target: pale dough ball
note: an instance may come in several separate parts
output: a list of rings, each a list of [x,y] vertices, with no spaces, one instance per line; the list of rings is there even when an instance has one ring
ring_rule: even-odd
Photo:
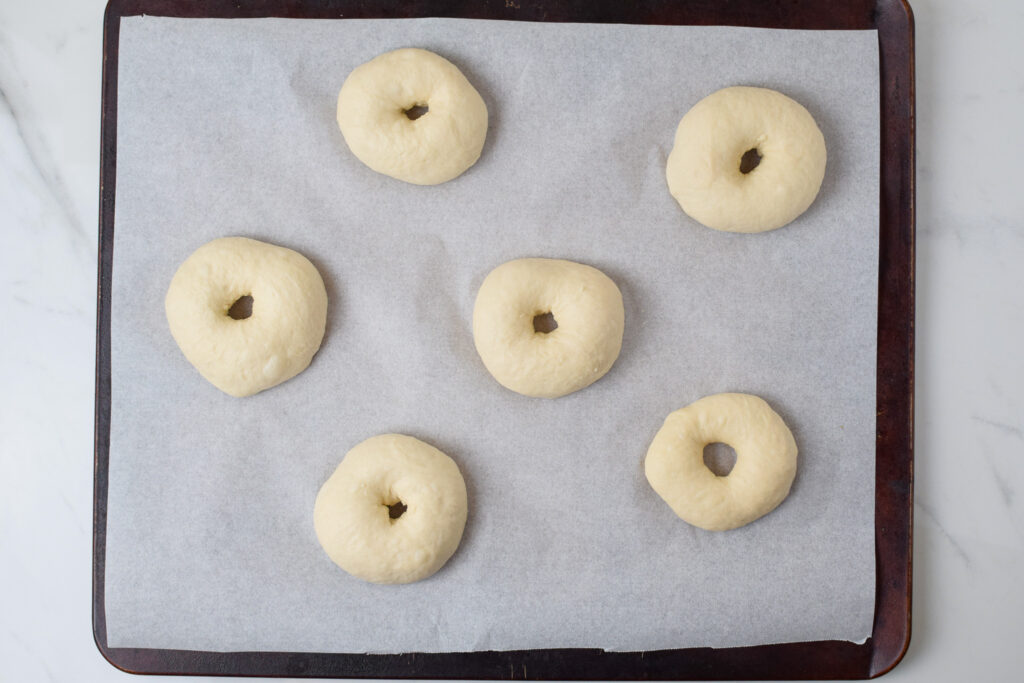
[[[320,490],[315,502],[314,523],[318,540],[332,561],[350,574],[366,581],[385,584],[410,583],[429,577],[442,567],[458,547],[467,520],[467,495],[464,480],[456,463],[440,450],[413,437],[397,434],[385,434],[372,437],[352,448]],[[391,507],[402,503],[405,511],[393,519]]]
[[[591,384],[607,373],[619,355],[624,329],[624,310],[622,296],[616,284],[598,269],[571,261],[540,258],[525,258],[504,263],[493,270],[485,279],[478,292],[473,313],[473,331],[476,348],[485,366],[499,383],[511,390],[528,396],[554,398],[574,392]],[[558,328],[546,333],[535,329],[535,317],[550,314]]]
[[[321,275],[309,260],[293,250],[242,237],[228,237],[214,240],[200,247],[182,263],[173,277],[165,299],[165,312],[172,335],[187,359],[204,377],[220,390],[237,397],[252,395],[290,379],[305,369],[320,346],[326,326],[327,296]],[[235,320],[227,314],[236,301],[247,296],[252,298],[251,316]]]
[[[787,496],[796,473],[797,449],[793,436],[779,415],[761,398],[749,394],[726,393],[708,396],[670,414],[650,445],[645,461],[645,472],[651,486],[680,518],[695,526],[712,531],[730,530],[747,524],[774,510]],[[723,442],[734,449],[737,457],[733,468],[726,476],[718,477],[703,463],[703,450],[706,444]]]
[[[488,112],[483,99],[457,67],[439,55],[422,49],[404,48],[383,54],[353,70],[344,83],[338,97],[337,120],[345,141],[356,157],[373,170],[400,180],[419,185],[434,185],[456,178],[474,164],[481,154],[488,127]],[[427,112],[412,121],[405,113],[415,107],[427,107]]]
[[[718,230],[745,233],[761,232],[782,227],[801,215],[814,201],[823,180],[826,163],[825,140],[811,114],[799,103],[774,90],[752,87],[730,87],[715,92],[698,102],[681,120],[676,132],[674,146],[667,162],[666,175],[670,192],[687,214],[704,225]],[[748,150],[755,150],[761,161],[747,173],[741,172],[741,161]]]

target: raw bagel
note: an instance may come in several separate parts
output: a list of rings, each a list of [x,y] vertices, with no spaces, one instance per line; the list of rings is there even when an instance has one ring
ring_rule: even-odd
[[[487,108],[482,98],[457,67],[442,57],[426,50],[405,48],[383,54],[353,70],[345,81],[338,96],[337,121],[346,142],[357,158],[375,171],[413,184],[432,185],[443,183],[460,175],[478,160],[486,137],[488,122]],[[427,112],[413,120],[405,112],[417,107],[427,107]]]
[[[600,379],[612,366],[620,352],[624,327],[624,311],[621,293],[615,283],[597,268],[569,261],[540,258],[527,258],[507,262],[494,269],[484,280],[477,295],[473,317],[474,343],[484,364],[497,381],[507,388],[526,396],[554,398],[577,391]],[[558,327],[547,333],[536,331],[534,318],[550,313]]]
[[[455,462],[443,452],[413,437],[397,434],[385,434],[372,437],[352,448],[320,490],[315,502],[314,523],[318,540],[332,561],[350,574],[370,582],[389,584],[414,582],[429,577],[444,565],[458,547],[467,518],[467,495],[464,480]],[[390,507],[400,503],[407,507],[400,516],[392,519]]]
[[[823,136],[810,113],[799,103],[774,90],[751,87],[730,87],[715,92],[698,102],[681,120],[676,132],[674,146],[667,162],[666,175],[670,192],[687,214],[704,225],[718,230],[745,233],[761,232],[782,227],[801,215],[814,201],[823,180],[826,163],[826,150]],[[751,150],[756,150],[761,160],[747,174],[740,170],[743,158]]]
[[[752,522],[775,509],[787,496],[796,473],[797,448],[791,432],[777,413],[761,398],[747,394],[727,393],[708,396],[670,414],[650,445],[645,461],[645,473],[651,486],[680,518],[695,526],[714,531],[733,529]],[[706,444],[722,442],[732,446],[736,453],[736,463],[727,476],[718,477],[703,463],[703,450]]]
[[[252,395],[290,379],[305,369],[320,346],[326,326],[327,296],[323,280],[314,265],[302,255],[290,249],[242,237],[228,237],[214,240],[200,247],[183,262],[173,277],[165,299],[165,312],[172,335],[185,356],[201,375],[222,391],[236,397]],[[246,296],[252,297],[252,315],[243,319],[234,319],[227,313],[237,301]]]

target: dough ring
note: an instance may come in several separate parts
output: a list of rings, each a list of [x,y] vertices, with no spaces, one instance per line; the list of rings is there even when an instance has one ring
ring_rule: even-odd
[[[413,437],[397,434],[385,434],[372,437],[352,448],[320,490],[315,502],[314,523],[318,540],[332,561],[350,574],[366,581],[385,584],[410,583],[429,577],[442,567],[458,547],[467,518],[467,495],[464,480],[455,462],[440,450]]]
[[[508,389],[527,396],[553,398],[571,393],[590,385],[608,372],[620,353],[624,326],[624,311],[621,293],[615,283],[598,269],[571,261],[539,258],[525,258],[504,263],[493,270],[484,280],[477,295],[473,317],[474,342],[484,365],[496,380]],[[544,325],[554,325],[554,329],[545,332]]]
[[[481,154],[488,127],[488,112],[483,99],[457,67],[439,55],[422,49],[404,48],[383,54],[354,69],[343,84],[338,97],[337,121],[346,142],[355,156],[374,171],[417,185],[436,185],[459,176],[476,162]]]
[[[320,274],[309,260],[293,250],[242,237],[228,237],[214,240],[200,247],[183,262],[173,277],[165,299],[165,312],[172,335],[185,356],[201,375],[222,391],[236,397],[249,396],[288,380],[304,370],[320,346],[326,326],[327,294]],[[247,298],[252,305],[249,317],[233,316],[235,304]]]
[[[667,182],[672,195],[687,214],[705,226],[724,231],[747,233],[767,231],[784,226],[802,214],[814,201],[823,180],[826,163],[826,150],[823,136],[810,113],[799,103],[774,90],[751,87],[730,87],[715,92],[698,102],[680,121],[666,169]]]
[[[695,526],[714,531],[729,530],[748,524],[774,510],[787,497],[796,472],[797,448],[791,432],[777,413],[761,398],[749,394],[726,393],[708,396],[670,414],[650,445],[645,461],[645,472],[651,486],[680,518]],[[723,442],[733,447],[737,455],[734,467],[726,476],[718,477],[703,463],[703,450],[706,444]]]

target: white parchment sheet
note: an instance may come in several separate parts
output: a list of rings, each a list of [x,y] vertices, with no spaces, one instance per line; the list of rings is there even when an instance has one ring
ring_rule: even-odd
[[[875,593],[873,524],[879,127],[877,33],[430,20],[201,20],[137,17],[121,22],[118,95],[116,216],[112,312],[112,406],[105,585],[108,641],[112,647],[353,652],[450,651],[559,647],[641,650],[829,639],[862,640],[870,634]],[[319,266],[331,304],[324,345],[303,375],[254,397],[237,400],[214,389],[186,362],[168,331],[162,302],[174,270],[201,243],[226,235],[244,235],[297,249]],[[725,235],[686,218],[667,190],[663,172],[678,120],[695,102],[718,88],[740,84],[774,87],[806,105],[823,129],[830,155],[824,185],[812,209],[788,227],[762,235]],[[465,474],[470,498],[469,524],[454,558],[430,580],[403,586],[375,586],[352,578],[330,562],[315,539],[311,514],[316,493],[350,446],[385,431],[412,434],[450,453]],[[489,376],[475,352],[470,328],[474,296],[486,273],[504,261],[529,256],[567,258],[599,267],[617,282],[624,296],[627,326],[621,355],[609,374],[589,388],[558,400],[530,399],[505,390]],[[799,449],[799,471],[791,495],[774,513],[740,530],[712,534],[686,525],[649,488],[641,468],[646,449],[667,414],[705,395],[725,391],[751,392],[767,399],[792,427]],[[385,51],[404,46],[426,47],[454,61],[481,93],[490,111],[490,131],[479,163],[453,182],[433,187],[412,186],[371,172],[347,150],[334,120],[337,91],[351,69]]]

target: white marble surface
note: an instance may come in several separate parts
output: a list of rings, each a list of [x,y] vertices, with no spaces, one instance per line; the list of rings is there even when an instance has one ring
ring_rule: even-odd
[[[1020,640],[1024,633],[1024,359],[1021,351],[1024,326],[1024,196],[1020,183],[1024,132],[1024,5],[1014,0],[917,0],[918,204],[917,419],[914,634],[906,659],[887,677],[892,681],[1020,681]],[[0,681],[115,681],[129,677],[105,663],[92,642],[90,615],[93,387],[102,1],[96,0],[1,0],[0,11],[0,340]]]

